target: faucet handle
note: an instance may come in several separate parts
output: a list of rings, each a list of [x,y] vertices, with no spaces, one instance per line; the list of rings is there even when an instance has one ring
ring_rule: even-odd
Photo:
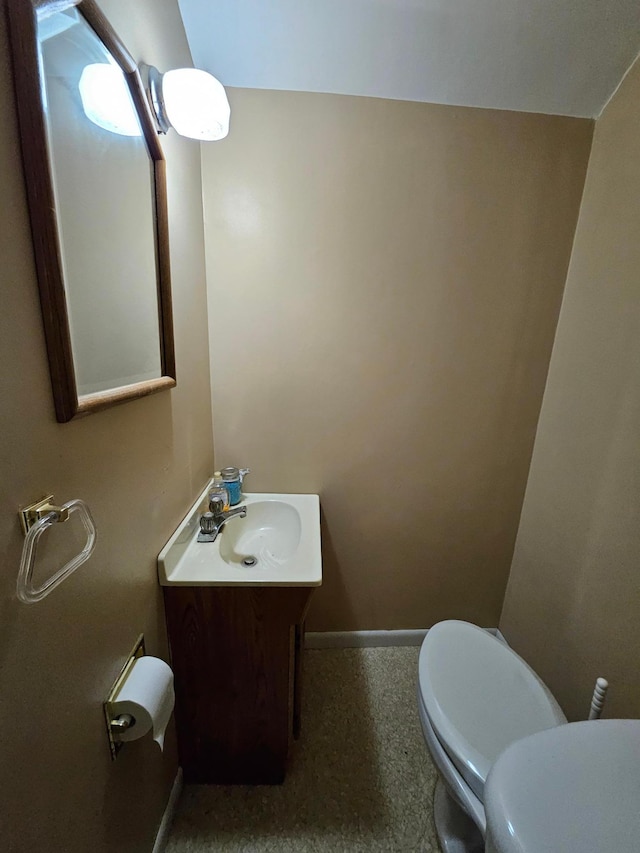
[[[209,510],[212,515],[219,515],[223,513],[225,506],[225,502],[224,498],[220,495],[216,494],[211,494],[209,498]]]
[[[209,534],[213,534],[215,529],[215,522],[214,513],[210,511],[203,514],[200,519],[200,528],[202,533]]]

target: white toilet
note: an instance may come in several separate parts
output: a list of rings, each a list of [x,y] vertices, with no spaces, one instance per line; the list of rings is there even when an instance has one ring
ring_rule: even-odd
[[[453,620],[439,623],[430,629],[422,645],[419,660],[418,695],[419,713],[426,742],[440,775],[436,791],[435,806],[436,829],[444,853],[479,853],[485,849],[486,821],[484,802],[484,787],[487,776],[495,760],[510,744],[532,734],[564,724],[567,720],[551,693],[532,669],[504,643],[481,628],[466,622]]]
[[[485,797],[487,820],[486,853],[636,853],[640,848],[640,720],[611,719],[572,723],[529,736],[510,745],[496,761],[488,777]]]

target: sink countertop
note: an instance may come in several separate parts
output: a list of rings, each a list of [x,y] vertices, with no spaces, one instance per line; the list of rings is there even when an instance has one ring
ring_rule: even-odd
[[[259,493],[243,494],[239,505],[247,505],[247,518],[233,518],[224,527],[214,543],[197,543],[200,515],[204,510],[210,485],[209,483],[158,556],[158,577],[162,586],[278,586],[282,587],[303,586],[320,586],[322,581],[319,496],[310,494],[295,494]],[[289,529],[286,538],[287,547],[280,552],[269,548],[270,542],[279,535],[280,514],[291,524],[291,518],[298,518],[294,533]],[[254,566],[245,566],[240,562],[243,540],[256,544],[264,540],[261,551],[256,553],[259,562]],[[276,518],[275,522],[268,522],[269,517]],[[255,507],[252,521],[251,506]],[[292,535],[296,538],[292,546]]]

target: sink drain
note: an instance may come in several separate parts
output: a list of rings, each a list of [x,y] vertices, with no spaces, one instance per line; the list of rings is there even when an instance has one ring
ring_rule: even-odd
[[[248,556],[242,559],[242,565],[246,567],[250,567],[254,566],[259,562],[255,556]]]

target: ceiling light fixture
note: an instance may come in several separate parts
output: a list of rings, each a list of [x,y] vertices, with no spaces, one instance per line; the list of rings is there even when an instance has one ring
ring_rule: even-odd
[[[189,68],[175,69],[162,74],[154,66],[147,66],[149,97],[160,131],[166,134],[171,126],[182,136],[202,140],[214,141],[225,138],[229,131],[230,108],[224,87],[213,75],[199,69]]]

